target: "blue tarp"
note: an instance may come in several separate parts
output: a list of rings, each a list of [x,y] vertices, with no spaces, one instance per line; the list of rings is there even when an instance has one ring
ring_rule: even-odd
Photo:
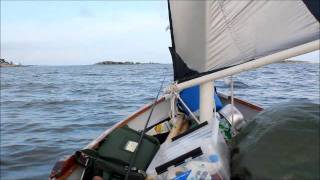
[[[199,85],[197,85],[184,90],[180,92],[180,96],[181,98],[192,112],[194,112],[198,110],[199,109],[200,95],[200,89]],[[217,95],[215,91],[214,93],[214,97],[211,98],[214,99],[216,104],[217,111],[221,109],[223,106],[223,105],[220,99]],[[181,106],[186,113],[189,114],[187,110],[182,106]]]

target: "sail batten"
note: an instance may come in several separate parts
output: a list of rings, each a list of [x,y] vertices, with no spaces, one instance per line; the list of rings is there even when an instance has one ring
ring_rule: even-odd
[[[172,40],[174,44],[172,50],[178,55],[188,71],[196,72],[190,75],[203,74],[250,61],[258,58],[319,39],[319,22],[317,19],[302,0],[284,1],[251,1],[247,0],[239,1],[221,1],[169,1],[170,16]],[[180,67],[174,67],[175,72],[175,80],[190,78],[176,71]],[[172,56],[173,61],[177,60]],[[174,65],[179,63],[173,63]]]

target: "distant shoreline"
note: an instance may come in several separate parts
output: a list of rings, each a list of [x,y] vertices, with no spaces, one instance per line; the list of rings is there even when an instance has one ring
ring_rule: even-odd
[[[156,63],[152,62],[144,63],[129,61],[103,61],[101,62],[96,63],[93,65],[131,65],[146,64],[159,64],[161,63]]]
[[[0,64],[0,67],[20,67],[22,65],[9,64]]]
[[[4,59],[0,59],[0,67],[19,67],[23,65],[18,64],[20,65],[15,64],[12,62],[8,62]]]
[[[304,61],[301,60],[284,60],[277,63],[320,63],[318,62]]]
[[[93,64],[74,65],[27,65],[15,64],[11,62],[8,62],[3,59],[0,59],[0,67],[20,67],[39,66],[79,66],[98,65],[134,65],[153,64],[169,64],[173,65],[170,63],[159,63],[149,62],[145,63],[128,61],[103,61]],[[284,60],[276,63],[283,64],[296,64],[294,63],[303,64],[319,64],[319,61],[311,61],[293,60]]]

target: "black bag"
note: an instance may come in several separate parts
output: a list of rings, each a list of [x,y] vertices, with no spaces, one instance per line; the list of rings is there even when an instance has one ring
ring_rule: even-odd
[[[90,174],[102,176],[104,180],[123,179],[128,170],[129,165],[134,153],[136,153],[136,157],[131,169],[128,179],[137,180],[143,180],[146,176],[145,171],[155,155],[158,150],[160,146],[159,142],[155,137],[144,135],[142,142],[139,146],[139,149],[137,149],[138,145],[138,141],[141,135],[141,133],[134,130],[126,126],[116,129],[108,135],[97,151],[90,149],[86,149],[76,152],[76,158],[79,164],[83,165],[87,170],[87,175],[84,174],[83,178],[92,176]]]

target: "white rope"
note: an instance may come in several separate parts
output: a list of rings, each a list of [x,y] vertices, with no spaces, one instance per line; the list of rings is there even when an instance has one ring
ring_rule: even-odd
[[[177,97],[173,96],[171,98],[171,112],[172,122],[175,123],[176,110],[175,106],[176,98]]]

